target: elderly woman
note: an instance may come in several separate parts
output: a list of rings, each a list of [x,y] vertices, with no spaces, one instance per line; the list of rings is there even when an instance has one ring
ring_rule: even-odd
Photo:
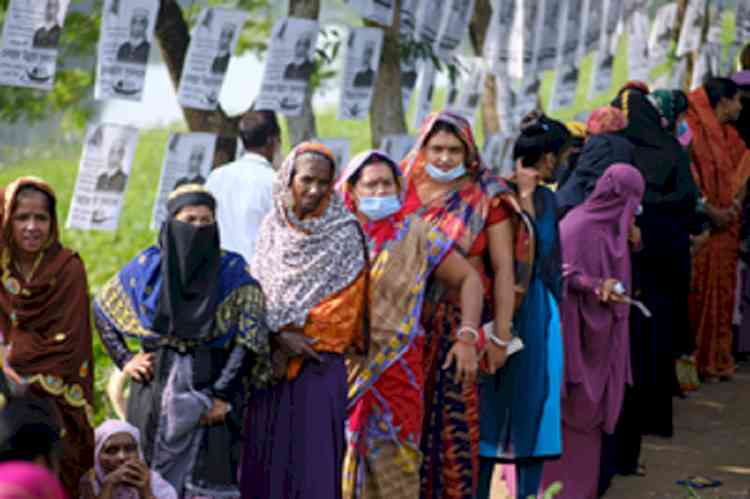
[[[424,374],[422,361],[425,333],[420,321],[428,280],[433,276],[455,289],[460,297],[463,324],[456,332],[448,362],[457,364],[460,379],[472,384],[477,368],[476,338],[472,325],[480,322],[483,296],[482,283],[477,272],[459,252],[452,251],[453,244],[436,228],[419,218],[403,216],[402,209],[404,181],[398,165],[383,152],[371,150],[357,155],[343,172],[337,184],[347,206],[361,222],[367,237],[371,260],[372,314],[371,349],[367,358],[350,364],[350,378],[347,456],[345,460],[345,496],[349,498],[413,499],[419,496],[420,441],[423,414]]]
[[[479,272],[483,282],[485,321],[493,321],[487,356],[494,369],[504,365],[508,345],[512,338],[511,323],[514,307],[513,228],[514,216],[520,209],[511,190],[486,167],[480,158],[468,121],[449,112],[430,114],[423,126],[417,143],[401,164],[407,180],[404,212],[421,218],[441,231]],[[479,403],[477,386],[462,383],[454,369],[443,369],[460,327],[478,329],[482,324],[467,323],[463,316],[456,292],[445,292],[438,282],[430,286],[423,322],[425,331],[425,409],[421,447],[423,455],[421,496],[425,498],[474,498],[479,454]],[[528,249],[532,246],[527,239],[519,242],[518,271],[528,271]]]
[[[357,221],[333,191],[335,156],[323,145],[305,142],[294,148],[284,162],[274,184],[274,207],[264,219],[251,266],[253,275],[259,280],[267,299],[267,323],[280,348],[274,355],[274,361],[285,366],[285,379],[275,386],[252,397],[245,426],[247,435],[241,473],[243,498],[272,499],[282,498],[333,499],[342,497],[342,467],[345,444],[346,392],[347,381],[344,354],[354,346],[362,350],[367,346],[365,323],[367,315],[367,256],[362,233]]]
[[[204,496],[240,497],[236,474],[239,461],[241,416],[246,395],[245,382],[257,387],[266,385],[271,376],[268,334],[264,324],[263,294],[240,255],[220,250],[218,230],[215,221],[215,199],[203,186],[188,184],[177,188],[168,199],[168,218],[162,226],[158,245],[148,248],[130,262],[100,290],[94,304],[96,323],[103,341],[116,364],[132,378],[127,417],[143,436],[143,453],[148,464],[174,486],[179,497]],[[142,350],[135,354],[126,346],[125,337],[138,340]]]
[[[613,434],[623,403],[625,386],[632,382],[630,360],[629,327],[628,323],[630,307],[616,290],[618,281],[629,294],[631,287],[630,246],[628,236],[644,191],[644,181],[640,173],[631,165],[617,164],[608,168],[585,203],[572,210],[560,224],[560,233],[566,293],[561,304],[561,318],[564,329],[565,370],[562,407],[564,448],[561,459],[547,463],[544,472],[545,485],[560,481],[564,483],[560,498],[591,499],[598,497],[598,482],[602,433]]]
[[[144,461],[140,441],[140,433],[137,428],[126,422],[117,420],[107,420],[95,430],[95,442],[94,467],[81,479],[81,499],[177,499],[176,490],[157,473],[150,470]]]
[[[3,368],[12,384],[28,387],[33,394],[53,401],[63,428],[60,476],[70,495],[77,496],[80,477],[92,464],[94,434],[92,423],[93,364],[88,292],[85,268],[79,256],[60,245],[54,192],[44,181],[31,177],[22,177],[5,187],[2,203],[2,235],[0,265],[3,286],[0,290],[0,329],[7,361]]]

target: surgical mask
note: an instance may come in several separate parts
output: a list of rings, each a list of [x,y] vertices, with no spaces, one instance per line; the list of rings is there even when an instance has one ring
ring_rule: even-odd
[[[437,182],[444,183],[449,183],[461,177],[467,173],[463,163],[446,172],[430,163],[427,163],[426,167],[426,171],[431,178]]]
[[[360,197],[358,203],[358,208],[370,221],[377,221],[388,217],[399,211],[401,207],[401,203],[399,199],[396,195],[389,195],[380,197],[370,196]]]

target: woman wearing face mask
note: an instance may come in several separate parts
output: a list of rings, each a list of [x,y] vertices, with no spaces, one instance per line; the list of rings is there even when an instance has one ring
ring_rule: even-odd
[[[478,274],[460,253],[451,250],[453,244],[440,231],[419,218],[402,216],[403,178],[398,165],[383,152],[371,150],[358,154],[343,172],[337,185],[347,207],[356,214],[367,236],[371,265],[372,306],[371,347],[368,357],[349,364],[350,380],[348,415],[348,443],[344,474],[344,497],[355,498],[413,499],[419,496],[420,441],[424,390],[423,354],[424,332],[420,320],[428,280],[432,275],[459,293],[463,325],[457,329],[447,363],[456,364],[459,382],[473,383],[478,366],[473,324],[479,323],[482,306],[482,284]]]
[[[559,161],[566,155],[571,135],[563,124],[541,115],[529,115],[522,124],[521,133],[514,146],[513,157],[516,162],[515,184],[523,209],[534,219],[536,247],[531,281],[527,292],[513,319],[515,330],[525,345],[524,349],[509,359],[505,366],[481,386],[481,462],[478,498],[489,498],[494,466],[499,462],[514,462],[516,469],[517,498],[525,498],[538,492],[544,460],[557,457],[561,454],[560,391],[562,376],[562,343],[558,305],[561,295],[561,265],[555,194],[538,183],[551,178]]]
[[[140,433],[137,428],[126,422],[117,420],[107,420],[97,427],[95,435],[94,467],[81,479],[81,499],[177,499],[177,494],[174,488],[157,473],[150,470],[144,461],[140,441]]]
[[[573,209],[559,225],[566,294],[560,305],[561,320],[564,327],[565,377],[562,408],[564,445],[561,460],[547,462],[544,471],[545,487],[559,480],[564,484],[559,498],[592,499],[598,497],[598,475],[603,432],[613,434],[621,410],[626,384],[632,383],[630,362],[629,325],[630,306],[623,302],[622,291],[616,290],[620,282],[627,293],[631,288],[630,249],[628,234],[644,191],[644,181],[640,173],[631,165],[617,164],[609,167],[598,181],[593,192],[583,204]]]
[[[77,496],[80,477],[91,467],[94,441],[93,426],[93,357],[86,272],[82,261],[76,253],[65,248],[60,243],[54,192],[46,182],[33,177],[22,177],[5,187],[0,200],[2,231],[0,246],[0,268],[3,286],[0,290],[0,354],[6,358],[0,362],[7,377],[18,390],[29,390],[32,394],[52,401],[63,429],[59,475],[70,496]]]
[[[528,238],[530,233],[518,205],[511,191],[503,181],[492,175],[480,158],[469,124],[462,118],[449,112],[433,113],[426,119],[416,145],[402,162],[407,182],[404,213],[415,215],[441,230],[479,271],[484,287],[484,322],[494,321],[487,350],[490,366],[499,369],[505,362],[508,342],[512,340],[511,323],[515,301],[514,288],[514,221],[520,220],[518,235],[526,238],[518,243],[518,291],[525,289],[531,243]],[[482,324],[468,324],[463,316],[456,292],[445,292],[438,282],[430,284],[422,321],[425,328],[425,409],[421,448],[423,454],[421,498],[473,498],[475,494],[479,451],[478,387],[462,383],[453,367],[444,369],[449,351],[453,348],[456,333],[460,327],[478,329]]]
[[[162,225],[158,245],[148,248],[132,260],[97,293],[94,303],[96,324],[103,342],[117,366],[132,379],[126,419],[140,430],[146,463],[172,484],[180,497],[209,496],[240,497],[236,473],[241,449],[240,431],[245,399],[245,383],[263,388],[271,379],[269,336],[264,323],[264,298],[259,285],[249,274],[247,264],[239,254],[221,251],[215,218],[216,203],[212,195],[199,184],[187,184],[178,187],[168,198],[168,219]],[[140,342],[141,352],[133,353],[125,342],[126,337]]]

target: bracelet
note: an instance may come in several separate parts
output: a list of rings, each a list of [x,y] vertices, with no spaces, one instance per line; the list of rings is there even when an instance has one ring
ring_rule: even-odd
[[[489,338],[496,346],[507,348],[510,344],[512,340],[505,341],[490,332],[489,334]]]
[[[479,332],[474,328],[470,326],[461,326],[458,330],[456,334],[456,339],[461,340],[463,333],[469,333],[473,338],[472,344],[475,344],[479,339]]]

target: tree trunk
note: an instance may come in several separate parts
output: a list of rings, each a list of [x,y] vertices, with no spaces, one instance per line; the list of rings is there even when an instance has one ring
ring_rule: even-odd
[[[190,40],[189,28],[185,19],[181,8],[175,0],[162,0],[160,5],[155,32],[157,39],[175,91],[178,89],[181,75]],[[236,138],[238,134],[238,127],[239,117],[229,118],[220,106],[216,110],[206,111],[182,107],[184,118],[190,131],[216,133],[219,137],[217,141],[214,159],[214,166],[218,166],[234,159],[236,152]]]
[[[497,110],[496,101],[496,83],[494,74],[488,73],[485,80],[481,106],[482,118],[485,139],[490,135],[500,132],[500,122]],[[474,14],[470,23],[469,31],[471,41],[475,54],[481,56],[488,30],[492,11],[490,0],[476,0]]]
[[[308,85],[303,105],[302,114],[297,117],[286,117],[288,131],[289,135],[290,145],[293,146],[301,142],[317,136],[317,130],[315,116],[312,107],[312,99],[313,89]],[[320,0],[289,0],[289,16],[310,19],[318,19],[320,8]]]
[[[368,21],[364,22],[367,26],[384,27],[384,37],[377,79],[375,84],[370,112],[371,134],[371,140],[374,147],[379,147],[384,135],[395,134],[407,134],[401,88],[401,71],[400,67],[401,55],[399,26],[400,22],[400,0],[395,0],[394,5],[395,13],[392,25],[387,27]]]

